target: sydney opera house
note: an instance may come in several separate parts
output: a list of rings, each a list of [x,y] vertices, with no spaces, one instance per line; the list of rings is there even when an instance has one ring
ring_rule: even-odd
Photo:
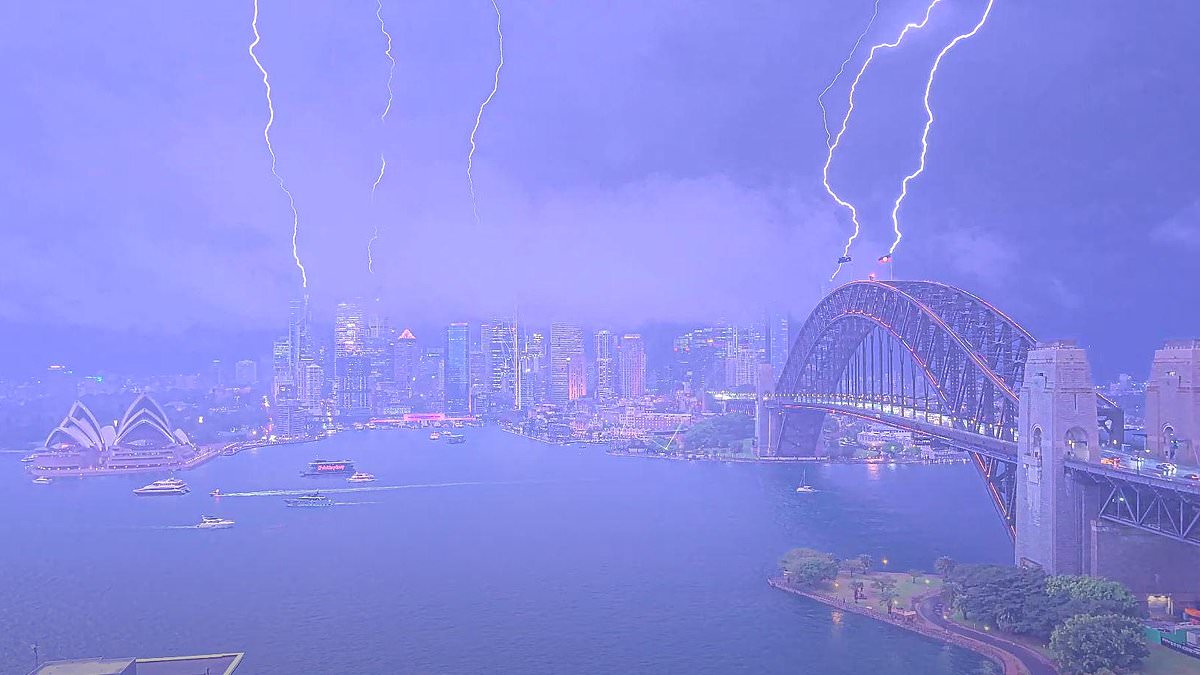
[[[47,436],[44,449],[36,453],[29,469],[32,474],[39,476],[98,475],[188,468],[201,459],[203,455],[184,431],[172,427],[163,409],[149,396],[142,394],[133,401],[119,420],[104,426],[83,402],[75,402],[64,419]]]

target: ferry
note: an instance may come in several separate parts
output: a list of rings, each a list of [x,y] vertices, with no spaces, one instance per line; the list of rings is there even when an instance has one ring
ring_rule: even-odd
[[[32,481],[34,484],[43,485],[51,484],[53,482],[51,478],[46,476],[41,476],[36,478]]]
[[[218,488],[213,490],[209,493],[211,497],[219,497],[223,496],[223,493]]]
[[[332,460],[316,459],[309,463],[307,469],[301,472],[302,476],[312,477],[316,476],[337,475],[351,475],[355,473],[354,463],[349,460]]]
[[[20,461],[24,463],[30,463],[36,461],[37,457],[37,453],[31,454],[22,458]]]
[[[211,516],[203,516],[200,522],[196,527],[200,529],[223,529],[231,527],[235,524],[235,521]]]
[[[176,478],[171,478],[162,480],[155,481],[150,484],[134,490],[133,494],[141,496],[170,495],[180,495],[187,494],[190,490],[184,481]]]
[[[322,495],[318,492],[302,495],[298,497],[285,499],[286,506],[291,507],[309,508],[316,507],[327,507],[333,505],[333,501],[329,497]]]
[[[450,444],[460,444],[465,442],[465,435],[447,432],[443,435]]]
[[[364,472],[356,472],[346,480],[349,482],[360,483],[371,482],[375,480],[375,476],[372,474]]]
[[[439,440],[441,437],[441,433],[437,431],[434,431],[429,434],[429,439],[432,440]]]

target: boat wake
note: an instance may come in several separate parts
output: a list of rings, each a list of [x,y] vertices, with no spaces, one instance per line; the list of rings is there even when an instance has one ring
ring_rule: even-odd
[[[317,486],[305,489],[285,490],[270,490],[239,492],[221,493],[220,497],[263,497],[296,496],[310,494],[317,492],[327,495],[338,494],[348,494],[391,491],[413,489],[515,484],[522,484],[526,481],[495,482],[491,481],[467,481],[463,482],[431,483],[383,486],[370,486],[339,488],[325,488]]]

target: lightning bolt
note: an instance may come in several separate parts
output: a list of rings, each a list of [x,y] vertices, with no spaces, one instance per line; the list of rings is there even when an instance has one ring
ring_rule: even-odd
[[[900,194],[895,201],[891,212],[891,216],[895,238],[886,256],[891,256],[897,248],[903,236],[898,221],[898,213],[904,200],[907,196],[909,183],[923,173],[925,169],[929,134],[934,121],[934,117],[930,103],[930,96],[933,83],[942,59],[958,44],[974,36],[986,24],[995,0],[988,0],[981,18],[970,31],[958,35],[939,52],[929,73],[924,92],[923,102],[926,115],[926,120],[921,139],[921,150],[918,168],[904,178]]]
[[[282,178],[277,171],[277,158],[271,142],[269,133],[274,121],[275,114],[271,94],[271,88],[267,71],[254,53],[254,48],[259,44],[261,37],[257,28],[257,22],[259,11],[258,0],[253,0],[254,12],[252,22],[252,28],[255,38],[248,48],[249,54],[262,75],[269,115],[268,120],[263,132],[264,139],[271,158],[271,172],[281,189],[288,198],[290,207],[293,214],[293,223],[291,243],[294,262],[301,275],[303,288],[307,289],[307,274],[298,252],[299,216],[292,193],[287,188]]]
[[[879,8],[879,0],[875,0],[872,14],[867,24],[858,36],[846,58],[842,61],[836,74],[818,96],[817,101],[821,110],[823,127],[826,137],[827,149],[833,139],[828,125],[827,112],[822,98],[832,89],[843,74],[846,67],[853,58],[862,41],[870,30],[877,17]]]
[[[388,95],[385,106],[380,116],[381,125],[385,122],[393,101],[393,92],[392,85],[396,63],[392,53],[392,38],[386,27],[382,12],[383,7],[382,0],[377,0],[377,9],[376,16],[379,24],[380,30],[386,41],[385,57],[389,60],[389,68],[386,86]],[[367,244],[368,270],[370,274],[374,274],[373,246],[379,237],[379,226],[376,220],[372,235]],[[383,179],[386,168],[385,154],[381,152],[381,166],[379,174],[371,187],[371,204],[374,205],[376,190]]]
[[[476,150],[476,143],[475,138],[485,109],[497,92],[500,73],[504,64],[503,37],[501,22],[501,12],[495,0],[491,0],[497,19],[496,29],[498,34],[499,56],[499,61],[495,71],[493,88],[487,97],[481,104],[478,111],[474,127],[470,135],[470,149],[467,160],[467,176],[474,217],[476,224],[480,222],[472,173],[473,163],[473,156]]]
[[[856,207],[838,195],[829,183],[829,171],[835,151],[839,146],[854,109],[854,97],[860,80],[872,62],[877,52],[882,49],[893,49],[899,46],[910,31],[922,29],[927,23],[933,9],[943,0],[932,0],[926,9],[922,20],[918,23],[909,22],[903,28],[900,34],[894,41],[873,45],[851,84],[848,99],[848,107],[838,132],[829,146],[826,161],[823,168],[823,183],[827,192],[835,202],[850,211],[854,229],[844,248],[842,259],[848,257],[851,246],[859,235],[861,228]],[[841,270],[845,263],[839,262],[829,281],[832,281]]]

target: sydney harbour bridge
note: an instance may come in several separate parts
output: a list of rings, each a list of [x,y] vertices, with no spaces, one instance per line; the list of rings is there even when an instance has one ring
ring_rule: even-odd
[[[1052,573],[1086,573],[1121,579],[1144,594],[1170,594],[1182,600],[1200,599],[1200,481],[1152,474],[1100,462],[1105,451],[1122,449],[1125,419],[1120,407],[1094,389],[1085,350],[1067,341],[1041,343],[1016,321],[982,298],[952,286],[928,281],[870,281],[850,282],[831,292],[817,305],[795,337],[786,363],[773,391],[762,392],[758,416],[759,453],[766,455],[800,457],[821,455],[821,434],[827,414],[846,415],[913,432],[968,453],[1015,544],[1017,563],[1040,566]],[[1192,360],[1200,353],[1200,342],[1194,342]],[[1195,415],[1198,410],[1181,410],[1180,415]]]

